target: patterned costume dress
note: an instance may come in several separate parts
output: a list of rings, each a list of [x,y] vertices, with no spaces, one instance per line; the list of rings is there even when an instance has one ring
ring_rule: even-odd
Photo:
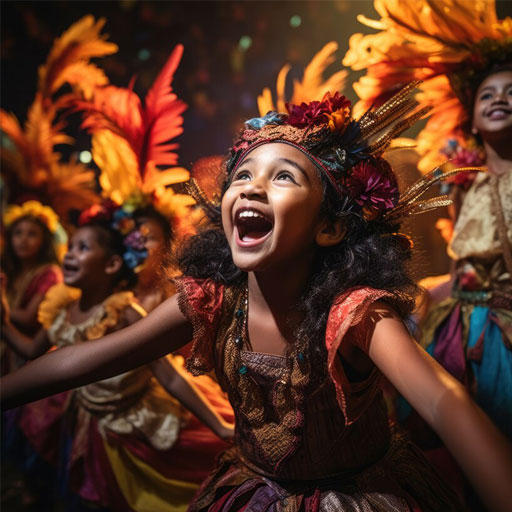
[[[429,313],[422,327],[425,347],[452,375],[467,385],[475,400],[506,435],[512,440],[512,279],[509,259],[512,236],[512,169],[499,178],[487,173],[479,173],[464,199],[449,247],[450,256],[456,260],[456,281],[451,297],[438,304]]]
[[[378,299],[386,299],[387,292],[365,288],[353,289],[340,297],[330,312],[325,341],[328,355],[326,379],[315,384],[308,379],[311,370],[307,356],[301,353],[279,356],[252,352],[242,340],[247,336],[239,327],[246,312],[243,306],[245,294],[243,290],[225,287],[212,281],[182,278],[179,283],[181,309],[194,326],[194,345],[187,363],[189,370],[197,374],[214,369],[234,408],[236,421],[236,444],[222,455],[217,468],[203,484],[190,507],[191,511],[359,511],[460,510],[456,501],[415,447],[390,428],[382,397],[380,372],[375,368],[364,381],[351,382],[344,371],[337,351],[347,336],[354,336],[354,342],[367,352],[369,345],[358,326],[364,318],[369,306]]]
[[[20,427],[36,451],[49,462],[60,465],[64,485],[86,500],[111,510],[128,511],[144,511],[148,510],[175,511],[185,510],[198,486],[213,465],[215,455],[226,445],[187,411],[160,386],[147,365],[118,376],[85,386],[69,393],[48,398],[24,407]],[[98,338],[124,326],[123,313],[128,307],[144,313],[134,300],[132,292],[117,293],[107,298],[89,319],[79,324],[73,324],[68,319],[68,305],[79,298],[81,292],[61,284],[50,290],[40,309],[40,318],[54,344],[59,347]],[[211,379],[205,378],[196,384],[226,418],[230,420],[230,408]],[[174,361],[174,366],[184,365],[178,356]],[[55,436],[60,436],[60,443],[56,442]]]

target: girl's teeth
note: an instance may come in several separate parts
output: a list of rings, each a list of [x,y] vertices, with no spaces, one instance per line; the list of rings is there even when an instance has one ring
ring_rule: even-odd
[[[260,216],[257,212],[251,211],[244,211],[239,214],[240,218],[253,217],[260,217]]]

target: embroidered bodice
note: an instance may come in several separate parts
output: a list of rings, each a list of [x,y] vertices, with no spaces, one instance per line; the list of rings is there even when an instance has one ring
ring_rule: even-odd
[[[289,362],[286,356],[277,356],[244,350],[240,351],[241,369],[238,386],[233,386],[230,364],[234,330],[230,327],[236,315],[230,296],[230,291],[211,281],[197,281],[190,278],[182,278],[179,283],[181,308],[195,328],[193,349],[188,364],[189,371],[200,373],[214,369],[220,382],[226,390],[235,411],[237,444],[240,458],[255,471],[273,477],[296,480],[327,477],[364,467],[380,458],[388,447],[391,436],[380,384],[381,377],[376,368],[363,382],[351,383],[345,375],[338,350],[345,336],[355,336],[360,347],[365,336],[358,336],[354,330],[347,334],[348,330],[361,322],[367,308],[375,301],[386,296],[385,292],[363,288],[350,293],[331,309],[325,342],[328,354],[326,380],[312,389],[306,386],[295,401],[287,390],[292,384],[283,379]],[[296,418],[298,429],[282,429],[283,418],[289,414]],[[248,385],[244,379],[251,379],[256,387],[249,387],[250,392],[245,400],[240,389]],[[266,429],[258,423],[258,416],[250,412],[259,407],[262,412]],[[251,395],[257,389],[258,400]],[[274,458],[274,452],[286,455]],[[273,449],[272,443],[280,445]]]

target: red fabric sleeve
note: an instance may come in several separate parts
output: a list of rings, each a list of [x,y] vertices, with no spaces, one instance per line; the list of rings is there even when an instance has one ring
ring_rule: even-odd
[[[50,265],[36,275],[28,285],[20,305],[21,308],[26,307],[32,298],[36,295],[44,296],[49,289],[56,284],[62,282],[62,273],[59,267],[55,265]]]
[[[191,345],[190,355],[187,359],[186,369],[194,375],[199,375],[212,371],[215,367],[215,344],[224,296],[224,286],[209,279],[196,279],[189,277],[181,277],[176,280],[179,296],[178,302],[181,310],[193,326],[193,339]]]
[[[365,316],[369,308],[375,301],[393,296],[390,292],[368,288],[357,288],[348,291],[338,298],[331,308],[328,319],[325,340],[328,353],[328,372],[335,386],[338,403],[345,417],[347,426],[355,421],[373,401],[380,391],[380,373],[376,367],[367,379],[361,382],[353,383],[348,380],[337,352],[348,333],[350,340],[368,354],[369,341],[367,336],[357,328]]]

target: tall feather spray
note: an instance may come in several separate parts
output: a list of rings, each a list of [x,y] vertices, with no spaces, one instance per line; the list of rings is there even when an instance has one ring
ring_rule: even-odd
[[[1,150],[4,176],[11,190],[22,194],[33,193],[43,202],[52,206],[61,218],[65,220],[70,208],[83,209],[98,200],[94,190],[94,173],[77,161],[61,162],[61,156],[54,148],[60,144],[70,144],[74,141],[64,133],[65,122],[57,115],[78,95],[89,98],[95,88],[107,84],[108,80],[103,71],[88,61],[93,57],[101,57],[115,53],[117,49],[116,44],[106,41],[107,36],[100,33],[106,20],[101,19],[97,21],[91,16],[85,16],[56,39],[45,63],[39,67],[37,91],[23,127],[14,114],[0,110],[0,128],[12,143],[12,148],[3,146]],[[72,93],[58,95],[64,83],[71,86]]]
[[[367,71],[353,86],[360,99],[355,108],[356,115],[365,111],[372,105],[380,105],[407,83],[416,80],[422,80],[421,91],[416,97],[421,107],[433,106],[432,115],[418,137],[418,151],[421,156],[419,168],[425,173],[446,159],[440,152],[448,138],[458,134],[468,114],[467,109],[459,99],[464,88],[461,77],[475,72],[490,61],[512,58],[512,18],[498,20],[494,0],[475,1],[459,0],[411,0],[404,2],[397,0],[374,0],[374,6],[381,20],[371,20],[361,15],[357,19],[365,25],[378,31],[374,34],[364,35],[359,33],[351,36],[349,49],[342,63],[355,69]]]
[[[347,73],[345,70],[337,71],[326,79],[323,78],[325,71],[335,60],[335,54],[338,49],[337,42],[329,42],[318,52],[315,55],[305,69],[302,80],[294,80],[293,93],[288,103],[298,104],[322,99],[326,92],[343,91]],[[259,111],[261,116],[272,110],[282,113],[286,113],[285,103],[287,102],[285,92],[287,75],[292,67],[287,63],[280,71],[278,75],[276,87],[277,99],[274,105],[271,89],[266,87],[257,98]]]
[[[75,108],[83,112],[82,127],[92,134],[92,151],[93,159],[100,169],[100,183],[104,195],[119,203],[133,202],[139,204],[149,201],[164,215],[179,224],[187,214],[187,208],[195,202],[189,195],[175,193],[170,186],[188,180],[189,172],[181,167],[170,167],[178,164],[177,143],[171,141],[183,132],[183,114],[187,105],[177,97],[172,88],[173,77],[183,55],[183,45],[177,45],[145,97],[144,106],[133,88],[133,80],[128,88],[109,86],[96,89],[90,101],[75,101]]]

